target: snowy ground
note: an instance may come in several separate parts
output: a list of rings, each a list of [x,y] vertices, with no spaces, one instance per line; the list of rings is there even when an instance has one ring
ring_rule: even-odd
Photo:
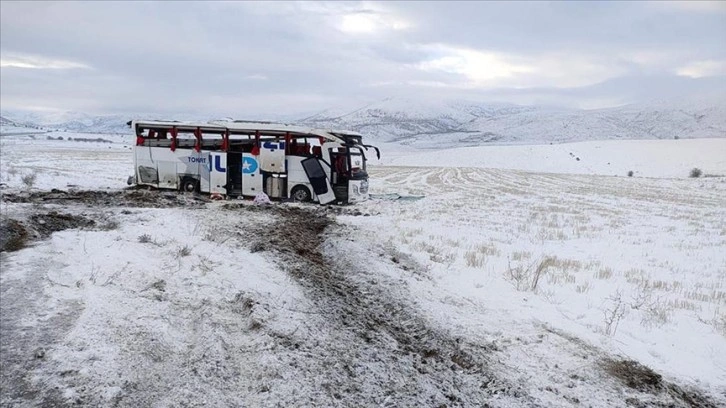
[[[613,140],[550,144],[491,145],[487,146],[429,150],[424,151],[392,145],[385,151],[390,152],[381,159],[381,163],[386,165],[452,167],[468,167],[522,170],[541,173],[591,174],[617,176],[626,176],[631,170],[634,177],[677,178],[687,178],[693,168],[700,168],[704,174],[725,176],[726,172],[726,138],[714,139],[662,140]]]
[[[421,200],[393,200],[387,196],[340,210],[280,204],[264,211],[246,202],[207,202],[190,197],[139,191],[127,199],[119,195],[131,170],[130,149],[116,136],[97,136],[114,142],[68,140],[64,139],[2,137],[0,179],[3,184],[2,216],[34,225],[41,235],[60,218],[83,227],[61,230],[17,252],[2,253],[0,283],[2,375],[2,406],[81,404],[85,406],[304,406],[595,406],[718,406],[726,403],[726,181],[725,177],[685,178],[691,167],[701,167],[705,173],[726,174],[721,140],[591,142],[557,146],[547,164],[535,165],[549,146],[506,146],[451,152],[400,153],[390,162],[444,167],[377,166],[370,170],[373,194],[425,195]],[[638,161],[635,177],[596,175],[607,165],[598,149],[614,159],[639,152],[657,160]],[[661,380],[618,370],[617,361],[633,359],[663,375]],[[72,198],[42,192],[54,189],[90,189],[105,193]],[[570,167],[585,162],[590,170]]]

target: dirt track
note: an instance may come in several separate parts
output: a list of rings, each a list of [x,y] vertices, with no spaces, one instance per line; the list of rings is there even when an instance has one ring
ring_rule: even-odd
[[[361,357],[344,371],[331,370],[327,375],[334,386],[329,390],[345,406],[360,404],[364,401],[374,401],[376,395],[388,395],[394,406],[487,406],[488,401],[501,394],[520,400],[523,405],[534,406],[523,391],[501,382],[489,369],[488,357],[493,346],[485,344],[470,344],[431,327],[424,317],[420,316],[410,302],[389,290],[395,283],[372,278],[360,265],[355,265],[346,254],[336,254],[334,246],[326,244],[326,240],[334,241],[346,238],[351,232],[328,217],[312,217],[308,209],[277,207],[272,209],[279,222],[254,245],[277,252],[279,263],[292,277],[308,290],[317,307],[328,315],[330,324],[334,325],[342,342],[348,343],[352,354]],[[401,378],[398,383],[385,380],[389,373],[383,372],[368,379],[368,390],[356,387],[359,380],[355,367],[384,364]]]

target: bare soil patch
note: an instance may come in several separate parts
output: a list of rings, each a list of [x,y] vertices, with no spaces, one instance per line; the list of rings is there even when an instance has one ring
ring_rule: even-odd
[[[95,190],[69,190],[69,191],[54,189],[50,191],[40,191],[9,193],[3,193],[2,200],[7,202],[18,203],[77,204],[91,206],[114,206],[159,208],[184,207],[199,208],[211,201],[208,197],[196,194],[185,194],[174,191],[149,190],[137,188],[130,188],[122,190],[99,191]]]
[[[25,247],[28,239],[28,231],[22,223],[13,219],[0,219],[0,252],[10,252],[19,250]]]
[[[323,207],[304,208],[281,206],[249,207],[250,211],[268,211],[276,216],[275,224],[266,226],[253,234],[259,238],[251,244],[254,249],[270,252],[285,271],[310,293],[310,298],[327,317],[330,323],[349,346],[351,354],[334,356],[344,366],[367,366],[384,365],[388,368],[378,376],[386,377],[394,372],[401,381],[395,384],[385,381],[370,380],[366,389],[360,389],[354,369],[330,372],[331,397],[344,403],[359,404],[363,401],[375,401],[374,396],[365,394],[373,389],[377,395],[390,395],[390,401],[395,405],[410,406],[423,404],[427,406],[487,406],[488,402],[503,396],[517,399],[527,406],[538,406],[522,389],[508,384],[496,376],[489,367],[489,359],[493,346],[486,344],[472,344],[461,338],[453,338],[446,332],[435,328],[403,297],[388,290],[394,283],[381,281],[377,274],[375,280],[359,265],[351,265],[349,257],[332,255],[324,250],[328,239],[345,239],[351,232],[336,223],[329,210]]]
[[[69,229],[84,228],[92,228],[97,226],[96,221],[85,216],[66,213],[60,213],[56,211],[44,212],[46,211],[33,210],[38,211],[29,215],[27,219],[23,220],[8,218],[3,218],[0,222],[0,252],[10,252],[19,250],[25,247],[32,240],[43,239],[49,237],[52,233]]]
[[[677,405],[670,403],[666,404],[659,401],[652,401],[631,397],[626,400],[627,405],[638,407],[656,407],[676,406],[698,408],[716,408],[716,404],[697,391],[685,389],[673,383],[665,381],[662,376],[646,366],[632,360],[625,360],[605,359],[603,363],[603,368],[606,372],[619,380],[628,388],[656,396],[665,395],[670,397]]]

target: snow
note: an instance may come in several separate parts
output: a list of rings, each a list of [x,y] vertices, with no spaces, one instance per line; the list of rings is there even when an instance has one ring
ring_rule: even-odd
[[[94,188],[119,188],[125,185],[127,178],[133,174],[131,149],[132,137],[128,135],[101,135],[67,132],[51,132],[33,136],[5,136],[1,138],[2,159],[0,162],[1,182],[14,187],[24,186],[22,180],[23,176],[35,174],[35,181],[33,187],[44,190],[75,188],[89,189]]]
[[[617,176],[626,176],[631,170],[634,177],[657,177],[680,178],[688,177],[693,168],[700,168],[704,174],[719,175],[726,175],[726,138],[713,139],[669,140],[624,140],[620,141],[608,140],[554,144],[462,147],[432,151],[424,151],[412,149],[403,150],[399,148],[384,156],[381,163],[390,166],[404,166],[467,167],[509,169],[548,173],[591,174]]]
[[[345,259],[350,268],[336,269],[364,301],[351,305],[373,308],[378,295],[383,306],[402,307],[413,322],[388,322],[379,335],[394,346],[398,341],[390,327],[426,327],[443,338],[460,339],[463,345],[486,347],[487,368],[506,389],[522,391],[528,399],[519,401],[513,394],[460,394],[464,405],[482,398],[494,406],[626,406],[626,398],[642,395],[621,386],[599,368],[602,359],[617,356],[634,359],[662,374],[667,381],[701,390],[718,404],[726,404],[726,177],[726,139],[673,140],[610,140],[558,144],[493,146],[424,151],[398,145],[383,145],[381,162],[370,168],[372,194],[425,195],[421,200],[372,199],[341,212],[323,249],[328,259]],[[72,229],[59,232],[20,251],[2,254],[0,284],[4,297],[15,293],[27,302],[21,310],[5,308],[3,326],[38,334],[18,347],[44,347],[46,358],[29,368],[24,381],[51,399],[90,405],[162,406],[197,405],[343,405],[329,390],[357,383],[360,406],[428,405],[439,397],[437,385],[455,383],[464,388],[474,376],[437,377],[402,368],[415,363],[415,356],[395,354],[385,347],[369,348],[356,331],[337,324],[335,299],[322,300],[312,281],[294,278],[273,254],[253,249],[249,237],[277,220],[267,212],[225,210],[226,202],[210,202],[202,208],[156,208],[13,203],[2,201],[2,217],[21,219],[39,210],[65,212],[109,223],[109,229]],[[58,189],[123,189],[131,170],[131,137],[56,132],[37,136],[3,136],[0,140],[0,179],[4,193]],[[693,166],[719,177],[688,178]],[[31,186],[22,179],[29,173],[37,175]],[[357,376],[350,384],[344,381],[349,370]],[[532,288],[538,266],[541,277]],[[84,142],[67,138],[104,139]]]
[[[313,114],[288,112],[270,117],[236,117],[232,119],[255,120],[275,120],[326,129],[349,129],[365,134],[369,143],[400,142],[420,148],[474,146],[494,144],[567,142],[595,140],[720,138],[726,137],[726,101],[723,96],[704,93],[698,97],[654,101],[605,109],[583,110],[544,105],[526,106],[461,99],[402,96],[364,103],[351,100]],[[127,122],[132,119],[149,119],[207,121],[227,114],[204,117],[185,114],[150,115],[146,114],[109,115],[99,116],[78,112],[48,111],[4,111],[0,112],[0,124],[21,124],[47,130],[92,133],[123,134],[128,132]]]
[[[485,145],[490,144],[569,142],[592,140],[721,138],[726,136],[726,104],[723,98],[704,97],[700,99],[694,98],[675,101],[655,101],[647,104],[629,105],[614,108],[585,110],[536,105],[523,106],[450,99],[424,100],[403,97],[389,98],[343,113],[339,111],[325,112],[301,120],[313,126],[322,127],[348,128],[369,136],[369,140],[377,142],[400,142],[420,148],[432,148]]]

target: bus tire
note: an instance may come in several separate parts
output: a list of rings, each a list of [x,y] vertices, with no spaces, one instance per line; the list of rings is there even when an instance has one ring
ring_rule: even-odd
[[[309,202],[313,199],[309,189],[305,186],[301,185],[296,185],[291,191],[291,197],[294,201],[301,202]]]
[[[198,180],[195,179],[190,177],[186,177],[181,180],[181,182],[180,187],[181,191],[190,193],[193,192],[198,192],[199,190],[199,185]]]

